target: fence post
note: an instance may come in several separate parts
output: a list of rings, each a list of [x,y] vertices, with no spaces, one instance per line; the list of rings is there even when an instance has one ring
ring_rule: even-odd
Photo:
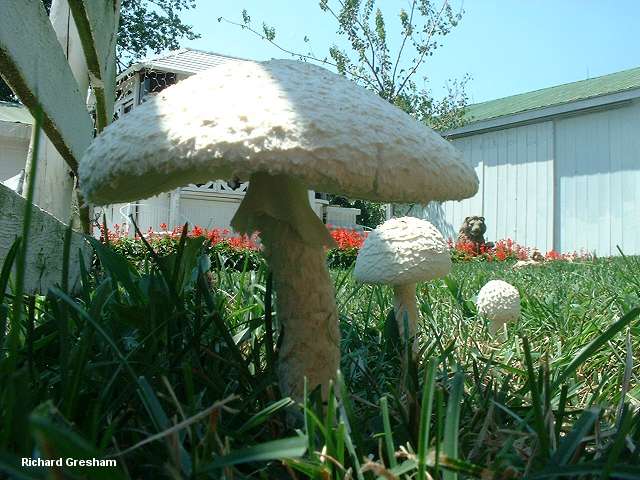
[[[55,217],[64,222],[70,221],[77,218],[77,212],[72,212],[74,181],[74,173],[49,139],[41,132],[39,149],[36,153],[38,164],[36,178],[32,178],[31,172],[32,166],[28,160],[25,176],[27,182],[35,182],[34,191],[34,203]],[[82,95],[86,99],[89,83],[88,69],[77,29],[72,15],[67,0],[53,0],[50,15],[50,19],[58,40],[67,58],[73,74]],[[32,137],[29,150],[30,154],[33,148],[33,136],[36,132],[32,132]],[[34,158],[29,154],[28,159]]]

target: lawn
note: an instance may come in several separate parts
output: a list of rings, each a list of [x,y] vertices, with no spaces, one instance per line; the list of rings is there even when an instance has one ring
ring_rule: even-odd
[[[51,478],[66,478],[75,472],[90,478],[430,478],[622,478],[640,478],[640,385],[638,381],[640,263],[637,258],[550,262],[514,271],[511,262],[459,262],[446,279],[418,285],[418,302],[422,320],[418,360],[402,355],[403,346],[387,319],[393,304],[389,288],[355,284],[349,269],[332,269],[340,315],[342,364],[335,391],[324,405],[316,392],[310,392],[303,406],[279,397],[274,370],[279,330],[266,268],[253,254],[231,268],[225,259],[202,254],[202,239],[186,238],[176,254],[147,258],[135,268],[109,246],[94,240],[97,256],[94,266],[84,266],[81,291],[52,290],[46,297],[28,297],[19,311],[10,293],[0,300],[0,320],[13,326],[5,340],[0,376],[0,469],[19,478],[46,478],[44,469],[19,467],[21,457],[117,458],[117,469],[61,467]],[[521,319],[493,338],[475,311],[474,296],[489,279],[503,279],[518,287],[523,302]]]

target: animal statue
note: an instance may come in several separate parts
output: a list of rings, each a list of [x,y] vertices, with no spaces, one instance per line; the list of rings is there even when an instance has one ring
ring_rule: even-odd
[[[491,242],[486,242],[484,236],[487,228],[485,222],[485,218],[480,216],[471,216],[466,217],[459,231],[457,242],[460,243],[472,243],[476,253],[480,253],[483,246],[486,248],[493,248],[494,244]]]

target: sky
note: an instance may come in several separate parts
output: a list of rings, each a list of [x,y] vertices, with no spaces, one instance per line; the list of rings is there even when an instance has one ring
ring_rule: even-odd
[[[602,75],[640,66],[640,43],[638,35],[640,14],[640,0],[451,0],[456,11],[462,8],[463,16],[458,26],[441,41],[442,45],[421,69],[419,78],[428,77],[427,87],[438,97],[446,91],[445,87],[450,79],[459,79],[468,74],[472,77],[466,88],[470,104]],[[217,20],[219,16],[241,23],[243,8],[251,15],[253,26],[260,29],[263,22],[276,28],[276,42],[289,49],[305,53],[311,49],[316,56],[325,57],[331,44],[340,43],[333,18],[321,11],[316,0],[196,0],[196,8],[181,15],[184,21],[192,25],[202,38],[183,42],[183,46],[257,60],[291,57],[239,27]],[[398,15],[400,8],[408,9],[409,0],[378,0],[378,4],[385,16],[392,52],[397,52],[400,35]],[[310,39],[307,44],[303,40],[306,35]]]

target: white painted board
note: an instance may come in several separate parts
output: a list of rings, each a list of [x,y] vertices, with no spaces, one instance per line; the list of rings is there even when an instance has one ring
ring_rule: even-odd
[[[42,107],[43,115],[43,128],[48,137],[68,164],[75,170],[78,162],[93,136],[93,124],[85,105],[85,96],[81,93],[41,1],[37,0],[1,0],[0,5],[0,71],[3,77],[33,114]]]
[[[45,293],[50,287],[61,284],[62,274],[64,237],[67,226],[36,206],[33,206],[32,218],[28,244],[27,261],[25,276],[25,292],[32,293],[36,292]],[[22,234],[24,212],[26,200],[22,197],[3,185],[0,185],[0,266],[2,265],[9,250],[17,237]],[[73,232],[71,241],[69,269],[69,288],[74,289],[78,287],[80,276],[79,255],[83,256],[85,265],[89,266],[89,262],[91,249],[81,234]]]

